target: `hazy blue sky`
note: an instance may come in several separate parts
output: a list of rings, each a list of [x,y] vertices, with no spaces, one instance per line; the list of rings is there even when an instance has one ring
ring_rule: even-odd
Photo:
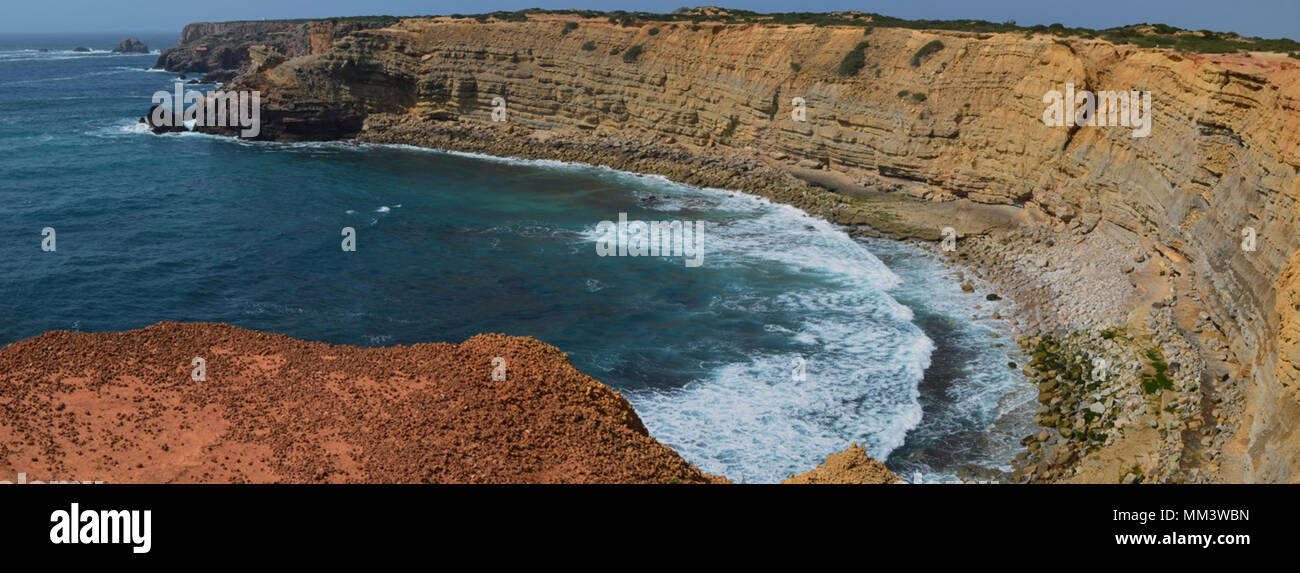
[[[470,2],[400,0],[231,0],[208,1],[78,0],[4,0],[0,21],[0,33],[45,32],[177,33],[184,24],[197,21],[388,14],[397,15],[475,13],[536,7],[667,12],[683,5],[682,0],[481,0]],[[1210,29],[1256,36],[1300,38],[1300,1],[1294,0],[812,0],[797,1],[761,0],[732,0],[714,5],[768,12],[857,10],[907,18],[949,19],[972,18],[994,21],[1014,20],[1025,25],[1059,23],[1098,28],[1142,22],[1163,23],[1190,29]]]

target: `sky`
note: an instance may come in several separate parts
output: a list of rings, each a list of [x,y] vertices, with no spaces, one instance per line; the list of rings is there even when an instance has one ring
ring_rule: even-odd
[[[84,33],[178,33],[189,22],[368,15],[468,14],[535,7],[668,12],[684,5],[682,0],[476,0],[472,3],[437,0],[223,0],[217,1],[99,0],[5,0],[0,10],[0,34],[67,32]],[[1236,32],[1248,36],[1300,38],[1300,1],[1294,0],[804,0],[798,2],[775,0],[716,0],[712,5],[766,12],[858,10],[911,19],[980,19],[998,22],[1012,20],[1022,25],[1061,23],[1073,27],[1103,28],[1142,22],[1163,23],[1183,28]]]

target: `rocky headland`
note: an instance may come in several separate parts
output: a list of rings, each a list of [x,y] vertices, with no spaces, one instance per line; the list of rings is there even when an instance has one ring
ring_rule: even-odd
[[[1300,62],[1283,54],[1260,52],[1210,54],[1024,31],[986,33],[880,26],[733,22],[713,13],[688,21],[645,21],[581,14],[533,14],[499,18],[414,18],[318,35],[322,23],[241,23],[193,25],[163,64],[179,72],[214,69],[196,49],[223,42],[233,59],[219,68],[239,71],[229,87],[263,91],[262,138],[285,141],[343,139],[586,162],[663,175],[686,183],[741,190],[789,203],[845,226],[850,232],[924,241],[942,240],[949,226],[959,240],[951,250],[931,244],[969,289],[990,292],[991,311],[1012,321],[1030,364],[1017,365],[1039,389],[1038,431],[1028,437],[1008,481],[1300,481],[1300,367],[1300,314],[1295,200],[1300,189]],[[1050,127],[1042,123],[1045,93],[1074,88],[1151,92],[1153,128],[1150,137],[1134,137],[1132,128]],[[285,36],[266,44],[266,33]]]
[[[52,332],[0,349],[0,470],[10,482],[23,472],[31,480],[124,483],[708,483],[726,481],[703,473],[651,436],[623,396],[572,368],[563,352],[534,339],[483,334],[461,343],[365,348],[310,342],[218,324],[162,323],[144,329],[117,333]]]
[[[155,67],[177,72],[205,74],[204,83],[224,82],[249,69],[252,58],[250,52],[273,52],[288,58],[324,52],[334,40],[356,31],[389,25],[395,22],[394,18],[377,17],[373,18],[351,18],[320,20],[286,20],[247,22],[197,23],[186,25],[181,34],[178,45],[162,50]]]

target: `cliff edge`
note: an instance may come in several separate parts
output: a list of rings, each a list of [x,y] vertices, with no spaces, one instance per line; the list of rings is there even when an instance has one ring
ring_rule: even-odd
[[[9,481],[24,473],[26,480],[122,483],[708,483],[726,481],[703,473],[651,436],[623,396],[572,368],[563,352],[531,338],[481,334],[462,343],[365,348],[310,342],[218,324],[160,323],[144,329],[117,333],[50,332],[0,349],[0,470]]]

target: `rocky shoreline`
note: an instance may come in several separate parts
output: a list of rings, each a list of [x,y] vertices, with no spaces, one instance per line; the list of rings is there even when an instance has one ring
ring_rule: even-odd
[[[914,182],[849,181],[837,192],[817,183],[804,166],[753,151],[701,150],[655,138],[637,139],[620,135],[556,134],[519,127],[467,122],[423,122],[408,117],[378,114],[368,117],[357,142],[405,145],[518,158],[572,161],[667,177],[680,183],[742,191],[788,204],[841,225],[849,234],[907,240],[932,250],[960,273],[953,277],[969,290],[976,279],[991,292],[990,301],[1006,298],[1015,312],[995,315],[1008,321],[1025,356],[1032,358],[1021,370],[1039,391],[1038,432],[1024,438],[1025,451],[1017,457],[1009,474],[987,469],[978,477],[1010,482],[1221,482],[1217,453],[1233,435],[1232,412],[1216,411],[1209,422],[1202,408],[1207,398],[1201,380],[1209,375],[1198,349],[1173,326],[1171,313],[1177,299],[1148,293],[1169,270],[1167,261],[1109,236],[1104,220],[1052,226],[1053,219],[1028,207],[1008,217],[1005,206],[928,202],[900,190],[915,188]],[[953,251],[939,248],[939,222],[950,222],[959,229]],[[1132,315],[1151,296],[1157,299],[1139,323]],[[844,181],[826,169],[821,180]],[[1241,383],[1219,374],[1224,386]],[[1155,387],[1143,381],[1158,378]]]

